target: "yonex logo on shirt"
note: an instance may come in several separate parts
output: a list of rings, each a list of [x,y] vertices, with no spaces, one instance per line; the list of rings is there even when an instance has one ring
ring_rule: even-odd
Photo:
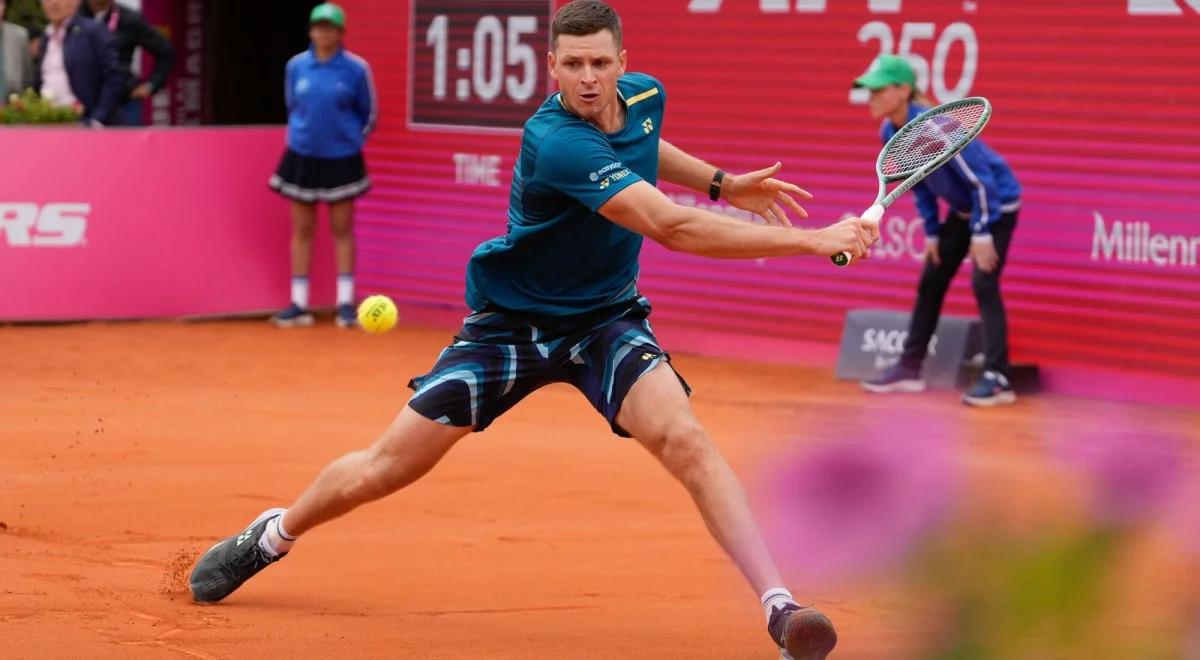
[[[612,183],[619,181],[632,173],[628,168],[618,171],[600,181],[599,187],[602,190],[606,189]]]
[[[653,123],[651,118],[646,118],[642,123],[642,127],[644,134],[648,134],[652,132],[654,127]]]

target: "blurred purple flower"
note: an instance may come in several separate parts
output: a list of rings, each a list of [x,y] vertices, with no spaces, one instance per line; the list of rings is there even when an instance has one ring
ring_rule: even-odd
[[[1145,431],[1136,432],[1118,429],[1105,429],[1061,442],[1058,451],[1065,461],[1082,469],[1090,480],[1090,497],[1094,515],[1101,523],[1121,525],[1139,522],[1160,513],[1176,491],[1183,475],[1182,456],[1179,444],[1173,437]]]
[[[896,562],[948,517],[959,480],[950,445],[935,435],[923,435],[900,423],[880,433],[860,435],[854,440],[820,446],[780,465],[766,478],[764,527],[785,566],[810,584],[825,583]],[[896,434],[896,428],[905,428],[910,435]]]
[[[1200,480],[1194,476],[1185,484],[1178,488],[1177,496],[1173,498],[1164,515],[1166,527],[1179,544],[1189,553],[1200,557]],[[1198,616],[1196,633],[1197,637],[1197,658],[1200,658],[1200,616]]]

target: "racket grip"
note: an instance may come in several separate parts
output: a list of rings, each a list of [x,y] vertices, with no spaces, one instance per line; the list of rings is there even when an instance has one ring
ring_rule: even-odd
[[[874,204],[865,211],[860,217],[870,222],[878,223],[885,211],[885,207],[879,204]],[[852,255],[848,252],[844,251],[830,257],[833,264],[839,267],[844,267],[850,264],[852,260]]]

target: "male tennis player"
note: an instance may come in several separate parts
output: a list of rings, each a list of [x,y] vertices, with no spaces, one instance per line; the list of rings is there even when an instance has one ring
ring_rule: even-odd
[[[410,382],[415,391],[407,406],[373,446],[332,462],[289,509],[271,509],[258,516],[244,531],[212,547],[197,563],[189,581],[195,601],[220,601],[260,570],[284,556],[298,536],[359,506],[400,489],[424,475],[464,434],[481,430],[531,392],[553,381],[576,385],[618,435],[635,437],[688,489],[712,534],[761,596],[772,639],[793,659],[824,658],[837,642],[831,622],[817,610],[797,605],[785,587],[747,504],[741,484],[691,412],[686,384],[675,372],[647,322],[651,305],[637,292],[638,256],[644,236],[675,250],[714,257],[745,258],[797,255],[831,256],[845,249],[860,259],[879,236],[873,225],[855,217],[813,232],[790,227],[785,207],[804,215],[794,196],[809,198],[800,188],[773,178],[780,165],[740,176],[728,175],[660,139],[666,93],[656,79],[627,71],[619,17],[600,0],[577,0],[562,7],[553,19],[549,70],[559,87],[526,123],[512,182],[507,234],[479,245],[468,264],[466,300],[473,312],[429,373]],[[653,185],[659,177],[720,198],[763,217],[767,224],[755,224],[674,204]]]
[[[900,361],[879,375],[861,384],[866,390],[878,393],[923,391],[926,384],[919,373],[937,325],[946,293],[960,265],[969,254],[974,264],[972,286],[978,303],[984,334],[985,362],[982,376],[963,396],[964,403],[981,406],[1015,403],[1016,397],[1011,385],[1006,314],[1000,291],[1000,277],[1017,222],[1021,188],[1007,162],[980,139],[975,139],[957,156],[912,188],[925,230],[925,263]],[[877,58],[869,70],[853,82],[855,86],[870,89],[869,111],[874,119],[882,120],[880,136],[884,144],[904,125],[933,104],[917,90],[915,72],[905,57],[889,55]],[[948,210],[944,222],[939,221],[938,198],[945,200]]]

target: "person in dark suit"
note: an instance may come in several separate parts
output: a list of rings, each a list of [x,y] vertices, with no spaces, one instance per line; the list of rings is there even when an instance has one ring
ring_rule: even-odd
[[[122,94],[123,78],[118,64],[116,43],[113,37],[105,28],[94,21],[76,15],[80,0],[41,0],[43,10],[49,22],[35,61],[33,86],[43,97],[60,106],[79,106],[83,123],[94,127],[113,123]]]
[[[86,18],[91,18],[111,32],[116,41],[119,65],[123,74],[122,94],[117,112],[116,123],[123,126],[143,126],[143,101],[163,88],[175,63],[175,51],[170,41],[148,23],[142,13],[112,0],[86,0],[80,7],[79,14]],[[145,80],[139,80],[132,70],[133,55],[139,46],[154,57],[154,68]]]

